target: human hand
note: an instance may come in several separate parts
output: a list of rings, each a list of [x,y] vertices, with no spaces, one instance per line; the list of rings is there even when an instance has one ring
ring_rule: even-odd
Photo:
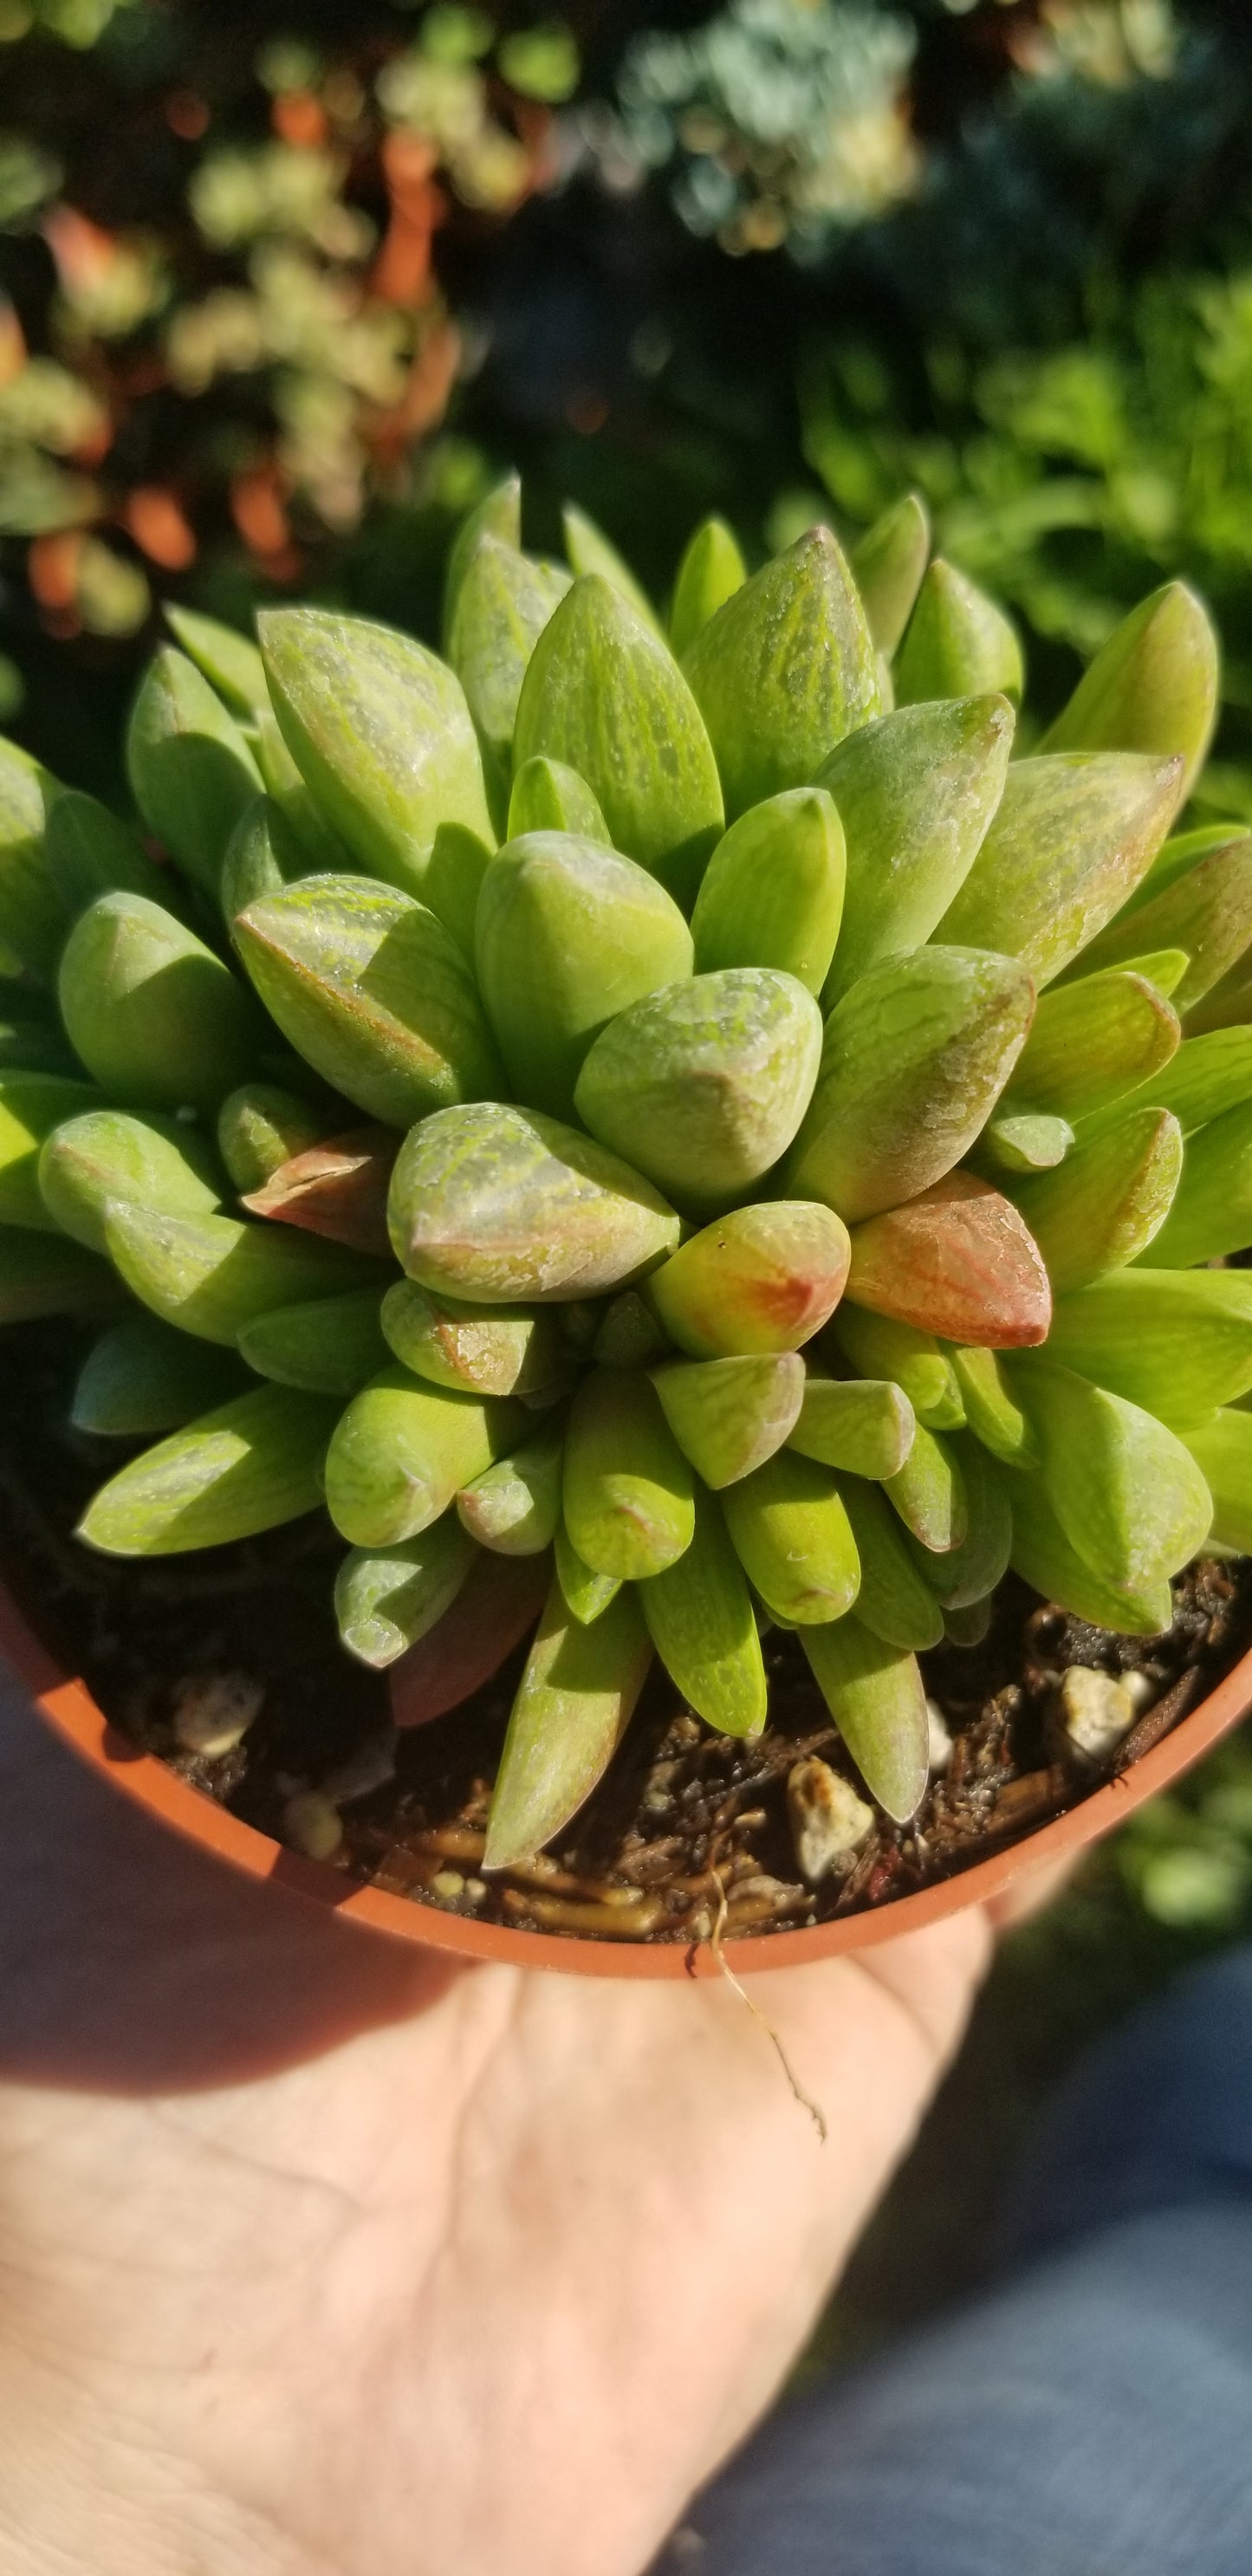
[[[317,1915],[292,1896],[238,1879],[118,1799],[54,1740],[14,1689],[0,1734],[6,1869],[0,1905],[0,2576],[407,2576],[637,2576],[686,2504],[766,2406],[920,2118],[960,2032],[991,1942],[978,1910],[858,1956],[751,1976],[748,1988],[829,2126],[826,2146],[788,2088],[766,2032],[722,1981],[633,1984],[453,1963]]]

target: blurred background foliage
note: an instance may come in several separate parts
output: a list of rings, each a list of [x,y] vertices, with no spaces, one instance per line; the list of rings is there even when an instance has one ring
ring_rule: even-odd
[[[753,556],[821,516],[853,533],[908,486],[925,494],[943,550],[1008,602],[1024,633],[1038,706],[1056,705],[1129,602],[1180,571],[1215,607],[1227,647],[1224,724],[1200,801],[1252,819],[1252,10],[1245,0],[681,0],[0,0],[0,720],[74,781],[121,800],[120,716],[168,596],[244,623],[257,599],[305,591],[433,633],[447,535],[503,463],[522,466],[534,542],[554,540],[561,497],[581,501],[662,594],[693,521],[721,510]],[[970,2266],[988,2173],[1051,2072],[1171,1967],[1252,1926],[1252,1744],[1240,1740],[1131,1822],[1055,1912],[1008,1949],[944,2108],[853,2272],[829,2333],[890,2321],[945,2280],[941,2237]]]

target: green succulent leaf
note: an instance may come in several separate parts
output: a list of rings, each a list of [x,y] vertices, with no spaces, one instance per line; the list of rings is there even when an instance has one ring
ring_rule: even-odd
[[[922,1549],[940,1558],[961,1548],[968,1534],[969,1516],[965,1480],[959,1455],[946,1439],[918,1422],[906,1460],[891,1478],[883,1480],[883,1489],[902,1522]]]
[[[167,601],[162,612],[184,654],[191,659],[234,715],[249,718],[269,705],[264,668],[257,644],[240,631],[212,617]]]
[[[598,1144],[544,1115],[493,1102],[439,1112],[409,1133],[394,1170],[389,1210],[393,1248],[407,1274],[437,1294],[494,1303],[577,1299],[627,1284],[652,1268],[678,1242],[679,1220],[653,1186]]]
[[[1185,1039],[1163,1070],[1154,1073],[1131,1093],[1122,1096],[1115,1108],[1082,1122],[1082,1136],[1100,1132],[1113,1119],[1148,1105],[1167,1108],[1177,1119],[1185,1138],[1252,1098],[1252,1028],[1231,1027]]]
[[[1161,1576],[1139,1587],[1115,1587],[1097,1574],[1073,1548],[1056,1515],[1039,1474],[1020,1477],[1014,1485],[1012,1565],[1015,1571],[1047,1600],[1057,1601],[1095,1626],[1132,1636],[1156,1636],[1171,1627],[1173,1603],[1168,1580]]]
[[[378,1277],[378,1267],[355,1254],[295,1230],[239,1221],[222,1215],[176,1216],[138,1205],[111,1200],[105,1210],[105,1238],[110,1259],[133,1294],[160,1318],[204,1339],[233,1346],[243,1325],[269,1310],[363,1285]]]
[[[802,1631],[802,1643],[819,1688],[844,1743],[869,1792],[895,1821],[906,1823],[915,1814],[925,1794],[929,1776],[929,1730],[924,1688],[916,1658],[883,1642],[856,1618],[844,1618],[828,1626]]]
[[[908,1457],[915,1436],[916,1416],[902,1387],[886,1379],[839,1380],[807,1370],[801,1407],[787,1444],[805,1455],[854,1477],[882,1480],[898,1471]]]
[[[127,768],[133,794],[148,829],[165,845],[189,881],[216,907],[223,854],[236,824],[263,784],[257,764],[237,723],[194,664],[172,647],[160,647],[140,684],[127,737]]]
[[[235,935],[244,964],[260,997],[288,1040],[327,1081],[370,1115],[399,1127],[463,1100],[489,1098],[503,1086],[498,1060],[469,968],[451,936],[432,912],[400,891],[365,878],[321,876],[258,899],[235,922]]]
[[[582,1561],[596,1573],[631,1582],[661,1572],[689,1547],[694,1529],[694,1481],[691,1466],[677,1445],[653,1386],[643,1373],[592,1370],[576,1389],[568,1418],[563,1469],[563,1525]]]
[[[638,617],[660,634],[660,623],[647,595],[618,551],[591,518],[574,503],[566,503],[562,510],[562,525],[566,554],[576,576],[598,576],[607,581]]]
[[[1132,610],[1101,649],[1039,747],[1042,751],[1105,750],[1181,755],[1185,765],[1179,783],[1178,802],[1183,803],[1207,755],[1219,702],[1219,656],[1217,639],[1202,603],[1183,582],[1170,582],[1152,593]]]
[[[127,1464],[96,1494],[79,1524],[78,1536],[102,1553],[131,1557],[161,1556],[225,1544],[273,1528],[316,1508],[321,1498],[320,1472],[334,1417],[334,1404],[284,1388],[266,1385],[230,1399]]]
[[[386,1669],[432,1628],[455,1600],[475,1560],[476,1550],[454,1513],[446,1512],[430,1528],[399,1546],[375,1550],[356,1549],[343,1561],[335,1581],[334,1602],[340,1637],[348,1652],[372,1669]]]
[[[631,1288],[610,1301],[605,1308],[592,1345],[592,1356],[600,1365],[625,1368],[647,1366],[665,1349],[665,1338],[642,1293]]]
[[[102,1437],[149,1438],[181,1427],[246,1389],[250,1380],[239,1356],[195,1339],[147,1314],[130,1314],[104,1331],[84,1360],[75,1383],[70,1416],[75,1429]]]
[[[993,1116],[980,1136],[972,1156],[976,1170],[991,1180],[1053,1171],[1063,1162],[1075,1143],[1074,1131],[1064,1118],[1031,1112],[1009,1113]]]
[[[1056,753],[1011,764],[998,810],[962,886],[938,927],[944,941],[992,949],[1019,958],[1040,985],[1050,982],[1091,943],[1138,885],[1163,839],[1177,801],[1179,761],[1126,753]]]
[[[488,1871],[534,1858],[578,1811],[604,1773],[632,1715],[654,1654],[633,1587],[624,1588],[589,1627],[572,1619],[558,1586],[552,1588],[514,1703],[493,1796],[483,1866]]]
[[[327,821],[366,870],[419,896],[439,823],[457,821],[485,840],[493,839],[477,739],[462,687],[455,674],[422,644],[387,627],[319,608],[265,610],[257,621],[271,696],[287,747]]]
[[[775,968],[794,976],[814,995],[821,994],[834,955],[844,905],[845,853],[843,828],[831,797],[821,788],[802,787],[771,797],[742,815],[717,845],[702,881],[691,922],[700,973],[729,968]]]
[[[746,1478],[727,1488],[721,1501],[732,1542],[744,1570],[768,1610],[787,1624],[805,1627],[841,1618],[858,1595],[860,1565],[848,1517],[835,1477],[827,1468],[789,1448],[781,1450]]]
[[[333,1524],[352,1545],[369,1549],[397,1544],[420,1535],[447,1510],[459,1493],[517,1441],[526,1418],[518,1405],[432,1387],[396,1364],[384,1369],[353,1397],[337,1423],[326,1458],[325,1499]]]
[[[241,1193],[258,1192],[285,1163],[321,1141],[328,1131],[328,1113],[280,1085],[255,1082],[241,1085],[224,1099],[218,1114],[216,1132],[219,1155],[236,1190]]]
[[[97,1308],[123,1302],[115,1270],[78,1245],[62,1237],[0,1224],[0,1325],[53,1316],[87,1314]]]
[[[1178,1271],[1243,1250],[1252,1240],[1252,1102],[1245,1102],[1190,1136],[1182,1154],[1182,1171],[1165,1220],[1138,1255],[1145,1267]],[[1089,1149],[1093,1154],[1109,1141],[1104,1137]],[[1151,1112],[1138,1113],[1145,1120]]]
[[[695,531],[684,552],[677,573],[670,613],[670,644],[674,653],[680,660],[701,630],[747,579],[746,565],[734,534],[722,519],[710,516]]]
[[[561,1520],[564,1422],[551,1420],[507,1457],[495,1462],[457,1496],[457,1510],[462,1526],[479,1545],[505,1555],[536,1555],[551,1547]]]
[[[1116,1273],[1056,1301],[1048,1354],[1176,1428],[1185,1428],[1252,1390],[1252,1274],[1230,1271],[1160,1271],[1143,1268]]]
[[[1006,1184],[1045,1261],[1054,1292],[1072,1291],[1135,1260],[1161,1233],[1176,1197],[1184,1167],[1183,1139],[1178,1123],[1167,1111],[1147,1108],[1128,1112],[1099,1137],[1078,1147],[1058,1170]]]
[[[622,1590],[620,1578],[595,1573],[579,1555],[562,1520],[558,1523],[554,1543],[557,1580],[566,1606],[575,1622],[584,1626],[592,1625]]]
[[[797,1350],[828,1321],[842,1295],[848,1272],[848,1235],[840,1219],[816,1203],[782,1201],[738,1209],[693,1235],[647,1282],[647,1299],[672,1343],[695,1359]]]
[[[1073,1119],[1119,1102],[1126,1108],[1141,1084],[1152,1081],[1152,1103],[1166,1102],[1158,1078],[1178,1051],[1182,1030],[1176,1013],[1158,990],[1138,973],[1112,970],[1041,994],[1027,1042],[1013,1074],[1011,1093],[1013,1109]]]
[[[1017,632],[1001,608],[972,581],[941,557],[935,557],[922,580],[911,619],[895,661],[894,686],[898,705],[998,692],[1018,704],[1024,691],[1025,671]]]
[[[848,1474],[838,1487],[850,1522],[862,1570],[856,1613],[859,1622],[884,1643],[909,1654],[933,1648],[943,1640],[944,1619],[934,1588],[916,1568],[897,1517],[873,1484]],[[928,1558],[926,1563],[938,1565],[939,1559]]]
[[[320,871],[341,871],[352,866],[352,853],[322,811],[294,759],[268,699],[258,715],[255,739],[256,758],[270,803],[280,816],[294,854],[294,862],[283,867],[285,879]],[[223,871],[223,910],[231,917],[225,894],[227,871]],[[258,884],[256,891],[271,890]]]
[[[65,909],[47,864],[45,837],[46,819],[60,791],[55,780],[17,746],[0,737],[0,943],[38,984],[51,981],[68,926]]]
[[[559,1386],[565,1362],[554,1314],[538,1307],[483,1305],[434,1295],[407,1279],[389,1287],[382,1304],[381,1329],[392,1352],[410,1371],[434,1384],[490,1395],[526,1395]]]
[[[274,798],[263,794],[245,807],[227,844],[222,863],[219,890],[220,909],[232,934],[236,917],[254,900],[278,892],[311,872],[307,854]]]
[[[550,1588],[550,1563],[545,1557],[507,1558],[478,1551],[463,1585],[444,1616],[390,1668],[389,1695],[394,1723],[401,1728],[427,1723],[469,1699],[496,1671],[535,1626]]]
[[[677,1688],[695,1712],[722,1733],[747,1738],[763,1731],[768,1711],[768,1691],[759,1634],[749,1588],[713,1494],[697,1492],[695,1535],[681,1559],[638,1586],[638,1600],[652,1641]]]
[[[0,1225],[56,1231],[57,1221],[45,1202],[39,1184],[39,1158],[44,1141],[63,1122],[99,1105],[99,1094],[89,1085],[60,1075],[18,1070],[0,1074]]]
[[[818,776],[835,801],[847,840],[847,886],[843,925],[823,998],[829,1010],[861,976],[886,959],[923,946],[941,922],[971,869],[1002,797],[1014,732],[1013,711],[1003,696],[987,695],[904,708],[850,734],[827,759]]]
[[[693,960],[692,934],[674,901],[644,868],[599,843],[562,832],[534,832],[505,845],[486,872],[477,910],[475,949],[479,986],[513,1089],[534,1107],[568,1118],[573,1112],[576,1084],[588,1050],[606,1025],[657,989],[690,978]]]
[[[926,570],[930,551],[930,522],[921,496],[911,492],[889,507],[870,527],[851,551],[851,566],[877,650],[890,660],[895,655],[910,620]]]
[[[818,526],[738,588],[696,636],[684,656],[684,668],[711,739],[731,821],[764,798],[811,782],[835,744],[880,712],[880,685],[875,648],[860,597],[839,546],[829,530]]]
[[[798,979],[771,969],[744,967],[673,982],[625,1010],[604,1029],[586,1056],[573,1094],[578,1115],[599,1141],[619,1153],[681,1205],[695,1210],[740,1199],[779,1161],[795,1135],[811,1095],[823,1047],[818,1005]]]
[[[77,1054],[98,1083],[121,1104],[136,1109],[216,1111],[223,1094],[254,1074],[262,1032],[254,1001],[230,969],[179,920],[142,896],[120,891],[99,897],[76,921],[61,958],[58,987],[62,1018]]]
[[[514,775],[508,810],[507,837],[510,842],[531,832],[560,832],[609,846],[610,835],[596,798],[578,772],[563,762],[539,754],[525,761]]]
[[[463,520],[450,549],[445,574],[442,634],[446,653],[460,587],[481,538],[488,534],[501,543],[519,549],[521,540],[521,478],[514,470],[488,490]]]
[[[126,826],[95,797],[65,788],[52,802],[47,819],[45,847],[48,872],[64,910],[67,925],[101,894],[125,889],[177,910],[178,896],[169,871],[160,869],[146,856]]]
[[[1026,1469],[1039,1465],[1038,1450],[1025,1415],[1012,1393],[1004,1367],[995,1351],[983,1348],[954,1349],[950,1355],[969,1429],[992,1455],[1010,1466]]]
[[[596,797],[614,847],[646,867],[685,908],[693,899],[710,852],[723,828],[722,796],[713,751],[688,683],[662,640],[604,579],[594,576],[579,579],[551,617],[531,656],[521,693],[514,738],[515,769],[543,754],[576,770]]]
[[[486,534],[478,540],[461,580],[449,638],[449,659],[460,680],[481,744],[491,799],[502,819],[507,806],[514,731],[524,676],[536,642],[572,581],[564,567],[536,560]]]
[[[97,1253],[106,1251],[106,1213],[113,1201],[136,1203],[147,1211],[192,1218],[213,1213],[221,1206],[222,1186],[213,1151],[203,1138],[174,1121],[93,1107],[61,1121],[46,1138],[38,1158],[38,1191],[52,1223]],[[4,1114],[5,1086],[0,1082],[0,1121]],[[0,1177],[0,1208],[3,1212],[3,1185]]]
[[[372,1286],[268,1310],[239,1327],[238,1348],[250,1367],[261,1376],[311,1392],[346,1397],[354,1394],[387,1364],[389,1353],[380,1327],[378,1289]]]
[[[1132,904],[1095,939],[1069,972],[1101,972],[1147,950],[1183,949],[1190,963],[1175,989],[1176,1011],[1187,1015],[1239,964],[1252,940],[1252,835],[1242,834],[1196,862],[1187,872],[1143,904]]]
[[[994,1594],[1009,1566],[1012,1543],[1012,1516],[1009,1483],[1000,1473],[977,1438],[967,1434],[956,1437],[951,1449],[960,1475],[966,1514],[965,1536],[955,1547],[937,1553],[912,1538],[911,1543],[917,1572],[930,1586],[945,1611],[966,1609]]]
[[[1212,1419],[1187,1433],[1186,1446],[1212,1497],[1213,1515],[1210,1537],[1218,1545],[1245,1554],[1252,1553],[1252,1413],[1238,1409],[1221,1409]]]
[[[669,1427],[682,1450],[706,1486],[716,1492],[750,1474],[788,1440],[796,1424],[805,1392],[805,1365],[797,1354],[759,1354],[702,1361],[669,1360],[652,1371],[652,1379]]]
[[[959,1427],[964,1417],[961,1397],[951,1360],[933,1334],[889,1317],[844,1304],[831,1324],[828,1340],[861,1377],[894,1381],[907,1399],[918,1419],[937,1429]]]
[[[787,1185],[797,1196],[821,1198],[850,1224],[912,1198],[948,1173],[974,1142],[1021,1054],[1035,1003],[1030,975],[1010,958],[959,948],[930,947],[882,962],[853,987],[827,1020],[816,1086],[787,1165]]]
[[[1120,1588],[1141,1589],[1182,1568],[1201,1546],[1211,1526],[1212,1504],[1206,1484],[1181,1441],[1151,1413],[1040,1354],[1012,1364],[1014,1382],[1037,1439],[1041,1460],[1039,1476],[1050,1506],[1072,1548],[1103,1582]]]

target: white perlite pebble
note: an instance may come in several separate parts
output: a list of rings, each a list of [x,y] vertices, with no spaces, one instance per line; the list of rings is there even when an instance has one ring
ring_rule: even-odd
[[[282,1813],[281,1828],[284,1840],[298,1852],[314,1860],[328,1860],[338,1849],[342,1840],[342,1824],[337,1810],[331,1800],[318,1790],[308,1790],[289,1799]]]
[[[935,1700],[926,1698],[929,1764],[932,1775],[941,1776],[950,1767],[954,1750],[954,1741],[943,1712]]]
[[[185,1750],[213,1759],[235,1748],[256,1718],[264,1701],[264,1686],[253,1677],[239,1671],[220,1674],[189,1677],[180,1684],[171,1717],[176,1742]]]
[[[875,1826],[874,1812],[857,1794],[850,1783],[817,1756],[796,1762],[788,1775],[787,1790],[789,1814],[798,1865],[805,1879],[813,1885],[830,1875],[846,1876]]]
[[[1059,1694],[1059,1711],[1067,1744],[1081,1759],[1094,1764],[1105,1764],[1132,1725],[1136,1713],[1134,1698],[1123,1682],[1093,1668],[1072,1665],[1062,1676]]]

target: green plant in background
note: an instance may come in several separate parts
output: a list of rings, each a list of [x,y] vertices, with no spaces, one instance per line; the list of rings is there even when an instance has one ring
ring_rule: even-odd
[[[432,267],[432,238],[444,220],[504,221],[547,173],[551,110],[578,82],[578,50],[560,24],[504,35],[479,10],[428,8],[411,34],[382,1],[349,41],[325,46],[295,35],[246,48],[214,41],[191,13],[132,0],[111,28],[108,10],[19,12],[0,22],[12,130],[0,139],[0,279],[8,273],[12,300],[0,300],[0,530],[52,634],[127,637],[149,620],[153,577],[191,574],[200,557],[232,552],[256,584],[285,585],[358,527],[370,501],[466,504],[480,470],[472,450],[428,453],[464,359],[463,345]],[[80,199],[99,194],[100,124],[115,126],[103,191],[136,210],[118,224],[89,220]],[[52,82],[47,33],[94,51],[90,78],[72,65]],[[55,286],[30,253],[39,236],[50,254]]]
[[[1151,1635],[1170,1621],[1169,1579],[1205,1544],[1247,1546],[1252,1515],[1252,1279],[1204,1266],[1252,1233],[1252,1034],[1215,1002],[1252,942],[1252,848],[1238,830],[1170,837],[1213,723],[1217,651],[1199,603],[1179,584],[1154,593],[1119,628],[1034,757],[1010,764],[1021,653],[1001,611],[930,552],[924,512],[909,500],[869,532],[851,571],[830,533],[814,529],[750,579],[724,525],[701,526],[678,569],[668,631],[596,527],[571,509],[564,564],[523,552],[516,479],[466,521],[448,566],[445,661],[394,630],[314,608],[266,612],[259,643],[183,612],[140,687],[127,744],[133,794],[165,869],[107,811],[6,754],[0,929],[17,970],[0,1092],[0,1312],[102,1314],[74,1405],[82,1429],[160,1439],[113,1475],[83,1517],[89,1545],[140,1558],[227,1542],[324,1505],[347,1547],[335,1599],[348,1651],[386,1667],[418,1641],[463,1661],[468,1618],[485,1675],[541,1612],[494,1791],[488,1863],[533,1855],[579,1808],[613,1753],[655,1653],[708,1724],[750,1736],[768,1716],[761,1626],[793,1628],[867,1785],[892,1817],[909,1818],[927,1785],[927,1717],[916,1652],[979,1632],[1006,1567],[1099,1626]]]

